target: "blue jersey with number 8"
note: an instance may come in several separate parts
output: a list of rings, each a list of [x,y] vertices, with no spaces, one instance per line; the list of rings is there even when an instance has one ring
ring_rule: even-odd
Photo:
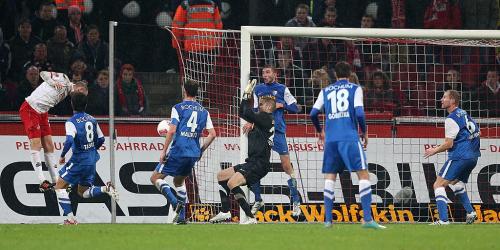
[[[176,105],[172,108],[171,117],[171,123],[176,126],[176,133],[170,149],[169,154],[175,154],[176,157],[200,157],[201,153],[199,139],[204,129],[209,129],[214,128],[208,111],[197,102],[186,100]]]
[[[313,107],[319,110],[323,110],[325,115],[325,141],[329,142],[334,141],[359,141],[358,128],[358,122],[356,116],[356,111],[355,107],[363,107],[363,101],[362,88],[355,84],[351,83],[346,80],[340,80],[322,89]]]
[[[65,123],[66,133],[67,136],[72,136],[74,139],[72,146],[72,154],[71,161],[75,161],[83,165],[93,165],[99,160],[99,156],[96,149],[97,139],[104,136],[98,125],[96,120],[90,115],[86,113],[82,112],[77,112]]]

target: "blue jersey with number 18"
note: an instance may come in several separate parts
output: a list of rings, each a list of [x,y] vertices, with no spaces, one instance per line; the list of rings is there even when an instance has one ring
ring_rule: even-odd
[[[169,154],[173,154],[178,157],[200,157],[201,152],[199,139],[204,129],[211,129],[213,126],[209,113],[205,108],[195,101],[184,100],[183,102],[177,104],[172,108],[171,117],[171,123],[176,126],[176,133],[170,149]]]
[[[362,88],[358,85],[351,83],[346,80],[340,80],[326,87],[320,92],[316,101],[313,107],[319,110],[323,110],[325,114],[325,141],[359,141],[358,126],[355,107],[363,107],[363,97]]]

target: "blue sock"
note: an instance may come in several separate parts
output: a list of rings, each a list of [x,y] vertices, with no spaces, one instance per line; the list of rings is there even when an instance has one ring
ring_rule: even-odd
[[[56,195],[58,199],[59,204],[63,210],[63,215],[66,216],[73,216],[71,205],[71,200],[70,202],[69,196],[66,190],[67,189],[58,189],[54,191],[56,191]]]
[[[179,200],[180,200],[185,203],[186,201],[187,192],[186,187],[184,184],[183,186],[177,187],[177,195],[179,196]],[[185,220],[185,208],[186,210],[185,206],[184,208],[179,214],[179,220]]]
[[[331,223],[333,219],[332,216],[333,205],[334,199],[334,183],[336,183],[332,180],[327,179],[326,181],[325,179],[324,196],[325,220],[324,221],[325,223],[329,222]]]
[[[440,187],[434,190],[435,194],[436,204],[438,209],[439,217],[440,220],[445,222],[448,221],[448,213],[447,200],[448,200],[445,189],[444,187]]]
[[[300,202],[300,199],[298,193],[297,186],[297,182],[295,178],[290,178],[287,182],[290,190],[290,194],[293,202]]]
[[[360,180],[359,183],[359,193],[363,212],[364,222],[368,222],[372,221],[371,208],[371,203],[372,195],[371,184],[369,180]]]
[[[256,183],[252,185],[251,184],[251,189],[255,196],[255,201],[262,201],[262,199],[260,189],[260,181]]]
[[[174,207],[177,205],[177,199],[175,195],[172,191],[171,187],[169,186],[165,180],[161,179],[156,181],[155,185],[157,188],[165,197]]]
[[[90,197],[97,197],[103,194],[102,189],[102,187],[100,186],[92,186],[90,189]]]
[[[454,194],[456,195],[464,207],[467,213],[469,213],[473,212],[473,208],[470,201],[465,188],[465,184],[462,182],[458,182],[457,184],[453,185]]]

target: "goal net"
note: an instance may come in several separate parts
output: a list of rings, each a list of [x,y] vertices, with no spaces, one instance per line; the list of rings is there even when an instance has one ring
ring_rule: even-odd
[[[297,178],[302,214],[297,217],[292,216],[290,194],[287,184],[289,177],[281,167],[279,155],[273,152],[271,170],[261,183],[261,193],[266,206],[256,214],[260,222],[309,222],[322,221],[324,217],[323,200],[324,177],[321,172],[323,149],[317,142],[316,134],[308,115],[321,88],[334,81],[333,66],[340,61],[350,62],[354,73],[352,80],[363,86],[370,141],[366,152],[370,170],[373,193],[373,216],[379,222],[426,222],[435,220],[437,213],[432,185],[447,156],[443,153],[425,160],[423,154],[426,149],[441,143],[444,138],[444,120],[446,113],[440,106],[440,100],[445,90],[456,89],[462,94],[461,107],[480,123],[482,135],[481,157],[467,184],[467,192],[481,221],[496,221],[487,211],[498,211],[500,176],[500,154],[498,118],[500,114],[496,52],[500,44],[500,32],[494,31],[482,32],[478,31],[329,29],[325,28],[300,29],[280,27],[243,27],[241,31],[191,30],[198,38],[189,49],[183,46],[184,40],[177,40],[180,46],[179,54],[182,76],[202,82],[199,100],[210,111],[219,136],[194,170],[195,187],[199,200],[192,201],[191,206],[209,207],[212,214],[216,214],[220,206],[216,173],[222,169],[242,162],[246,149],[244,135],[240,134],[241,120],[237,117],[241,84],[250,79],[257,79],[262,82],[261,72],[264,65],[271,64],[277,68],[279,82],[285,84],[303,109],[297,114],[286,114],[287,138],[290,158]],[[362,217],[356,175],[343,172],[336,183],[334,212],[333,219],[339,222],[359,222]],[[464,211],[451,190],[447,190],[450,201],[450,218],[456,221],[465,221]],[[240,214],[237,205],[233,202],[233,218],[236,222]],[[253,193],[249,192],[249,203],[254,201]]]

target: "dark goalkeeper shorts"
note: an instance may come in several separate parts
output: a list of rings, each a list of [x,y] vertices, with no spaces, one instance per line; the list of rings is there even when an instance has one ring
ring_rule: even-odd
[[[259,182],[262,178],[266,176],[269,171],[269,164],[266,164],[258,162],[247,162],[245,163],[236,165],[234,168],[235,172],[239,172],[240,173],[245,177],[246,183],[248,185],[252,185]]]

